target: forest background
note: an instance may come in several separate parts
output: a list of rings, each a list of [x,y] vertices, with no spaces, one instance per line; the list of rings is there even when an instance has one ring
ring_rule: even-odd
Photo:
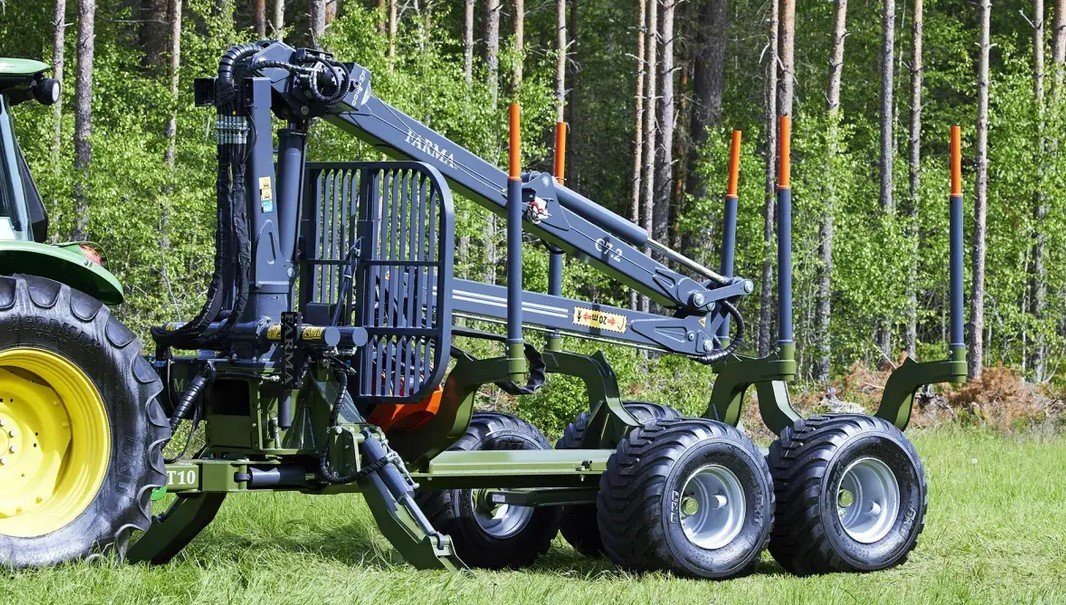
[[[765,355],[773,346],[775,116],[793,116],[795,318],[801,407],[833,406],[842,398],[872,406],[888,370],[906,356],[939,359],[946,350],[948,130],[962,124],[966,207],[967,338],[972,385],[922,394],[927,415],[1015,428],[1062,417],[1066,350],[1066,0],[831,0],[506,0],[6,0],[0,3],[0,55],[49,60],[65,86],[60,105],[17,108],[17,133],[49,210],[54,241],[90,240],[100,245],[128,295],[118,314],[143,336],[151,325],[191,316],[199,308],[213,263],[214,155],[211,112],[193,107],[191,80],[214,73],[220,53],[231,44],[267,37],[321,48],[371,69],[376,94],[489,160],[504,162],[507,102],[522,102],[526,165],[550,171],[554,122],[568,121],[567,184],[610,209],[645,226],[654,236],[709,266],[717,266],[729,130],[744,131],[736,272],[757,284],[741,308],[750,329],[744,352]],[[712,373],[685,360],[612,349],[607,352],[629,397],[657,399],[693,413],[704,407]],[[502,283],[503,228],[467,200],[458,200],[458,275]],[[558,385],[520,403],[487,392],[485,405],[518,408],[550,432],[557,432],[581,405],[577,386],[560,378]],[[640,306],[647,303],[599,275],[572,263],[566,273],[564,293],[605,303]],[[377,153],[327,125],[316,126],[310,144],[312,159],[371,160]],[[542,249],[529,247],[525,271],[526,288],[544,290],[548,265]]]

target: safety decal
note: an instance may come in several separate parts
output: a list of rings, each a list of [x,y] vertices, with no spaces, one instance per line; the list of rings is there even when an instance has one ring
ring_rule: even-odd
[[[620,333],[625,333],[627,319],[625,315],[605,312],[575,306],[573,320],[573,324]]]

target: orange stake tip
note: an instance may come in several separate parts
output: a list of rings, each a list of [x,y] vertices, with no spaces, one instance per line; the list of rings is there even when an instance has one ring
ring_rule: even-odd
[[[509,177],[513,179],[520,179],[521,165],[521,133],[520,129],[521,117],[521,110],[519,104],[513,102],[509,108]]]
[[[558,183],[561,184],[565,181],[565,164],[566,150],[567,130],[568,126],[566,122],[557,122],[555,129],[555,145],[554,168],[554,175]]]
[[[778,186],[781,190],[790,188],[790,168],[791,164],[790,160],[791,144],[791,118],[787,115],[782,115],[779,117],[778,140],[779,145],[778,154],[779,165],[778,176]]]
[[[950,155],[951,189],[951,196],[962,196],[962,191],[961,147],[961,128],[957,125],[951,126]]]
[[[732,134],[729,160],[727,188],[726,195],[735,197],[738,193],[738,188],[742,132],[739,130],[733,130]]]

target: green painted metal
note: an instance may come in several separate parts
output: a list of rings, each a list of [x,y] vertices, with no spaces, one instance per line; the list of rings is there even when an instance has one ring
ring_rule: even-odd
[[[603,354],[599,351],[591,356],[563,351],[544,351],[543,356],[547,372],[575,377],[581,380],[584,384],[591,414],[584,436],[583,445],[587,448],[608,448],[613,449],[630,429],[640,425],[639,421],[622,406],[616,376]]]
[[[414,516],[422,512],[408,507],[414,504],[386,500],[379,491],[369,485],[373,478],[368,476],[359,483],[360,490],[377,523],[379,529],[406,561],[417,569],[431,570],[438,569],[457,571],[466,567],[455,554],[448,536],[441,534],[434,537],[426,534]]]
[[[88,294],[106,304],[113,305],[122,303],[124,299],[123,289],[117,278],[103,267],[88,259],[80,250],[77,243],[56,246],[30,241],[0,240],[0,274],[31,274],[55,280]]]
[[[0,58],[0,78],[7,77],[22,77],[31,76],[51,68],[48,64],[35,60],[20,58]]]
[[[736,426],[740,423],[745,394],[751,386],[755,385],[761,418],[768,428],[776,434],[802,417],[790,403],[787,383],[795,379],[796,367],[793,345],[785,345],[769,357],[759,358],[732,356],[714,367],[717,373],[708,407],[702,416]]]
[[[525,506],[553,506],[586,504],[595,502],[599,490],[597,485],[587,487],[569,488],[510,489],[488,489],[486,496],[488,501],[494,504],[507,504]]]
[[[953,350],[949,359],[937,361],[920,363],[908,358],[891,374],[886,384],[876,416],[888,420],[902,430],[908,425],[913,406],[914,396],[918,388],[927,384],[944,383],[964,383],[967,377],[966,350],[960,347]]]
[[[168,510],[158,517],[149,529],[127,552],[127,559],[132,563],[142,562],[160,564],[168,562],[200,533],[214,518],[227,494],[224,493],[202,493],[177,497]]]

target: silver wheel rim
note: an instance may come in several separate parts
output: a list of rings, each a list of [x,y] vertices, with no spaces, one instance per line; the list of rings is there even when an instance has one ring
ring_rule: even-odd
[[[900,506],[900,491],[897,479],[891,469],[881,460],[869,456],[854,461],[845,470],[836,493],[836,505],[839,518],[846,533],[854,540],[867,544],[879,541],[889,533],[897,518]]]
[[[511,537],[524,529],[528,524],[535,510],[531,507],[509,504],[495,504],[490,501],[489,496],[490,490],[470,490],[471,505],[474,512],[475,519],[480,528],[492,537],[499,539]]]
[[[735,474],[723,466],[712,464],[698,469],[688,477],[683,487],[679,504],[681,525],[688,540],[697,546],[708,550],[722,548],[734,540],[742,530],[746,515],[746,505],[743,486]]]

